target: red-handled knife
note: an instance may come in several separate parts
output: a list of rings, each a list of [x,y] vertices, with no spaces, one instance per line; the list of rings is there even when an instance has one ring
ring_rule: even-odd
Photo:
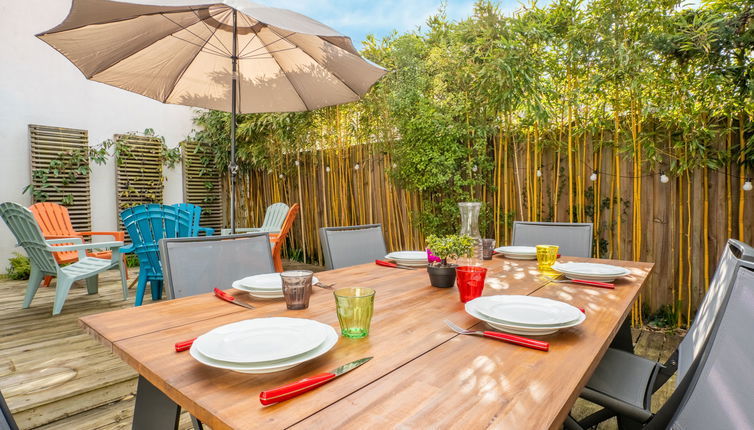
[[[341,366],[331,371],[308,377],[292,383],[266,391],[260,392],[260,401],[262,405],[269,405],[290,399],[320,386],[360,366],[374,357],[366,357]]]
[[[397,268],[409,270],[414,270],[414,268],[405,266],[398,265],[395,263],[393,263],[381,260],[375,260],[375,264],[386,267]]]
[[[238,301],[234,296],[227,293],[217,288],[214,288],[214,294],[219,298],[230,303],[234,304],[250,309],[255,309],[254,306]]]
[[[194,338],[189,340],[176,343],[175,348],[176,352],[181,352],[190,349],[193,343],[196,339],[197,338]]]

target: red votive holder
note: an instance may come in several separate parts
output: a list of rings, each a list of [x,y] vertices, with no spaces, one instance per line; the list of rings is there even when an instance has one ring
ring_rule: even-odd
[[[484,286],[487,270],[487,268],[476,266],[461,266],[456,268],[457,280],[457,284],[460,295],[461,302],[465,303],[473,299],[481,296]]]

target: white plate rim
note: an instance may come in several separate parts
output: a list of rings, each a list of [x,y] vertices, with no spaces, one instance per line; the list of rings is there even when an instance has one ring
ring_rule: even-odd
[[[536,255],[536,248],[528,246],[505,246],[499,247],[494,249],[495,252],[506,254],[532,255]],[[533,250],[528,252],[518,251],[513,250],[510,248],[529,248]]]
[[[484,311],[482,308],[485,302],[495,302],[495,300],[489,301],[482,300],[477,302],[473,305],[475,310],[479,313],[489,318],[494,321],[509,325],[532,327],[559,327],[570,323],[580,318],[582,312],[576,308],[566,303],[553,300],[551,301],[557,303],[552,305],[560,308],[573,315],[569,315],[570,319],[554,323],[541,323],[509,320],[494,316]],[[497,296],[485,296],[488,297],[499,297]],[[498,296],[501,297],[512,297],[510,296]],[[532,298],[540,299],[537,296]]]
[[[317,324],[303,324],[314,328],[314,333],[308,333],[313,337],[305,336],[309,342],[297,350],[295,349],[285,355],[269,358],[244,360],[236,358],[231,358],[231,356],[220,353],[213,352],[206,348],[206,343],[210,342],[210,338],[216,329],[211,330],[203,335],[199,336],[194,343],[203,355],[214,360],[237,363],[254,363],[283,360],[305,353],[314,349],[323,343],[327,337],[327,333],[323,327]],[[280,325],[274,326],[273,324],[272,329],[286,329],[290,331],[295,331],[293,325]]]
[[[562,273],[568,273],[576,275],[595,276],[614,276],[616,277],[623,276],[630,274],[630,270],[623,267],[598,263],[574,262],[561,263],[557,262],[552,267],[552,269]],[[586,272],[570,269],[569,270],[568,265],[574,265],[572,264],[591,265],[614,268],[617,271],[606,273],[600,273]]]
[[[190,355],[199,363],[212,367],[244,373],[256,374],[277,372],[288,369],[300,364],[314,359],[328,352],[337,344],[339,337],[335,329],[328,325],[322,324],[329,327],[328,336],[324,342],[318,347],[313,350],[299,356],[292,357],[290,360],[285,360],[273,362],[269,362],[264,365],[241,365],[214,360],[205,356],[193,345],[189,350]]]
[[[476,311],[473,307],[468,307],[471,301],[466,303],[465,310],[471,316],[487,323],[498,329],[506,331],[511,330],[520,330],[519,334],[541,335],[553,333],[558,330],[571,327],[578,326],[586,320],[586,316],[583,312],[578,319],[570,323],[555,327],[538,327],[524,326],[513,324],[506,324],[502,322],[492,320],[488,317]],[[526,330],[526,334],[522,332]]]

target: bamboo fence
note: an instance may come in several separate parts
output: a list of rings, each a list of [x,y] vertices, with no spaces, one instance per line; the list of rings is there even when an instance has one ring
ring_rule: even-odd
[[[661,183],[659,166],[651,166],[641,158],[640,124],[633,124],[625,133],[621,153],[629,146],[633,152],[617,154],[610,146],[598,144],[614,137],[602,132],[567,137],[568,145],[559,150],[548,149],[538,141],[539,135],[536,128],[517,136],[500,135],[490,142],[495,167],[483,185],[470,191],[492,209],[492,223],[484,235],[495,238],[499,245],[510,244],[512,220],[576,222],[594,222],[595,257],[655,262],[655,268],[632,312],[635,324],[639,322],[640,311],[653,312],[666,305],[674,312],[679,326],[689,320],[705,292],[728,236],[754,244],[754,217],[745,215],[754,207],[754,192],[742,192],[743,172],[736,163],[718,170],[700,168],[675,176],[667,172],[670,182]],[[301,204],[302,210],[290,236],[290,247],[299,259],[318,262],[320,253],[319,227],[378,223],[383,225],[388,250],[423,249],[424,236],[415,227],[413,216],[422,210],[422,195],[402,189],[394,184],[389,174],[394,167],[388,154],[373,152],[370,145],[352,145],[287,155],[279,171],[253,171],[240,175],[237,190],[237,217],[240,226],[259,226],[267,206],[278,201]],[[720,145],[729,147],[740,144],[735,129]],[[597,177],[593,182],[590,177],[596,169]],[[228,188],[224,183],[224,196]]]

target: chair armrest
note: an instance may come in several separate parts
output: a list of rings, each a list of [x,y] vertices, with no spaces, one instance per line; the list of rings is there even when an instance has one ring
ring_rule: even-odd
[[[120,253],[125,254],[135,252],[135,246],[132,242],[132,244],[120,248]]]
[[[271,233],[270,232],[269,237],[271,243],[275,243],[279,238],[280,234],[278,233]]]
[[[96,235],[101,236],[111,236],[117,241],[123,241],[125,237],[125,232],[121,231],[103,232],[97,232],[92,231],[88,232],[76,232],[83,236],[92,236]]]
[[[66,238],[47,239],[44,241],[48,244],[56,244],[69,243],[74,242],[72,243],[82,244],[83,242],[82,238],[80,237],[64,237]],[[57,250],[59,251],[63,246],[56,246]]]
[[[85,250],[97,248],[107,248],[112,250],[113,261],[118,261],[120,258],[119,248],[123,246],[123,242],[118,241],[114,242],[108,242],[90,243],[74,245],[70,245],[52,246],[48,244],[47,249],[54,252],[67,251],[78,251],[78,255],[80,260],[87,258]]]

